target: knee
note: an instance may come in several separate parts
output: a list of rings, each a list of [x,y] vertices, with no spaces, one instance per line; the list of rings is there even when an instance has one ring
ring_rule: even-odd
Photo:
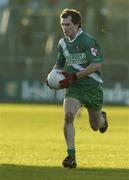
[[[94,123],[93,120],[90,124],[91,127],[93,131],[97,131],[99,129],[99,125],[98,122],[95,121]]]
[[[72,123],[74,118],[72,113],[71,112],[67,112],[65,115],[65,122],[68,123]]]
[[[96,126],[92,126],[91,124],[91,127],[93,131],[97,131],[98,129],[98,127]]]

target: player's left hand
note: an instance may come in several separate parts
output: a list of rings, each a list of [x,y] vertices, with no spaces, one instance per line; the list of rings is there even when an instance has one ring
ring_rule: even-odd
[[[66,88],[68,88],[73,82],[77,80],[77,75],[75,74],[70,74],[66,72],[62,72],[62,73],[65,77],[65,79],[64,79],[59,82],[60,84],[61,89]]]

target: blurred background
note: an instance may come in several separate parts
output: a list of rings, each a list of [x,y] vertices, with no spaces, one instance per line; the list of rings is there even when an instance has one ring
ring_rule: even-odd
[[[62,36],[62,32],[60,26],[59,16],[61,11],[65,8],[74,8],[82,12],[83,20],[83,30],[95,37],[101,46],[104,54],[105,60],[102,71],[104,82],[104,104],[116,104],[129,105],[129,0],[54,0],[0,0],[0,102],[38,102],[42,103],[47,102],[62,102],[64,92],[63,90],[57,91],[51,90],[44,84],[44,80],[56,61],[57,45],[58,41]]]

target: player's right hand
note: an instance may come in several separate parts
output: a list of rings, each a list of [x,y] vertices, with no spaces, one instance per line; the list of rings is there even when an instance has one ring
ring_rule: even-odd
[[[53,88],[48,84],[48,80],[46,78],[45,82],[47,86],[51,89]]]

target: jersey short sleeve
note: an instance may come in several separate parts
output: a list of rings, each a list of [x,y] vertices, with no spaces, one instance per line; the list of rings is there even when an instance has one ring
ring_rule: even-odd
[[[57,67],[64,68],[65,64],[65,60],[66,62],[64,55],[63,50],[60,44],[58,44],[58,51],[56,64],[59,66]]]
[[[91,38],[91,40],[89,37],[88,42],[86,42],[86,55],[89,62],[90,63],[98,63],[102,61],[104,61],[104,60],[101,49],[99,45],[96,41],[97,40],[95,40]]]

